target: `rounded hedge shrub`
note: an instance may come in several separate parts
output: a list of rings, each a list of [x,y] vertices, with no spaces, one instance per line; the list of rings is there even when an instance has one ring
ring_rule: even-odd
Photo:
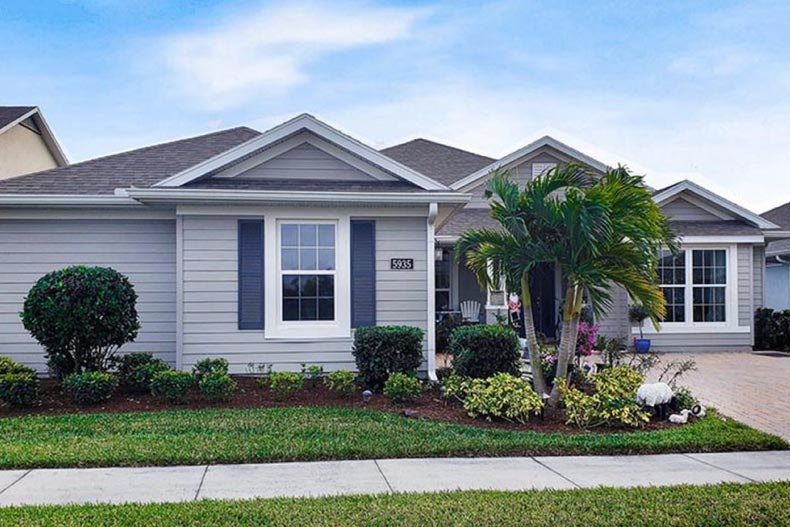
[[[35,375],[36,371],[31,368],[24,366],[8,357],[0,356],[0,375],[11,374],[11,373],[15,374],[26,373]]]
[[[271,373],[260,381],[261,385],[266,387],[274,393],[277,398],[283,399],[292,394],[300,390],[304,387],[305,379],[304,375],[296,372],[281,371]]]
[[[341,395],[347,397],[351,396],[356,390],[356,375],[352,372],[344,370],[337,370],[329,373],[324,379],[324,383],[328,389]]]
[[[40,382],[35,373],[25,372],[21,373],[7,373],[0,376],[0,401],[11,406],[23,407],[31,405],[39,399]]]
[[[115,360],[120,384],[123,389],[131,393],[146,393],[150,392],[150,386],[152,378],[157,372],[170,370],[170,366],[163,360],[155,358],[151,353],[130,353]]]
[[[394,402],[398,404],[413,402],[421,396],[423,391],[423,386],[420,380],[415,377],[401,373],[393,373],[386,381],[383,390],[384,394]]]
[[[198,361],[193,368],[193,373],[198,382],[205,375],[211,373],[228,374],[229,368],[229,364],[227,360],[223,358],[205,358]]]
[[[521,366],[521,355],[519,337],[512,328],[496,324],[494,325],[480,325],[460,327],[453,331],[450,341],[450,350],[453,355],[453,367],[458,374],[464,377],[479,378],[484,379],[499,373],[506,373],[512,375],[519,375]]]
[[[118,381],[116,377],[108,373],[100,372],[83,372],[85,373],[72,374],[66,377],[63,382],[63,388],[67,395],[77,404],[81,406],[85,406],[99,403],[108,399],[113,395],[118,385]]]
[[[494,418],[523,424],[528,422],[530,416],[541,411],[543,404],[542,398],[532,389],[529,383],[520,378],[504,373],[499,373],[491,377],[484,379],[470,379],[459,391],[463,393],[463,405],[469,416],[474,418],[482,416],[488,419]]]
[[[217,372],[210,372],[203,374],[199,382],[199,389],[202,395],[210,402],[226,402],[231,400],[237,389],[237,384],[227,373]]]
[[[21,318],[24,326],[45,350],[50,369],[55,376],[62,378],[72,373],[81,373],[87,371],[105,371],[110,365],[111,358],[120,346],[135,339],[140,328],[136,306],[137,295],[127,277],[110,268],[99,267],[73,266],[46,274],[33,285],[25,299]]]
[[[423,361],[423,331],[416,327],[404,326],[379,326],[357,328],[355,332],[353,351],[360,378],[365,387],[376,390],[381,389],[391,374],[397,373],[413,374]]]
[[[154,375],[151,382],[151,391],[154,396],[162,398],[172,403],[179,404],[186,404],[188,401],[188,392],[195,382],[193,375],[188,372],[172,370],[158,372]]]

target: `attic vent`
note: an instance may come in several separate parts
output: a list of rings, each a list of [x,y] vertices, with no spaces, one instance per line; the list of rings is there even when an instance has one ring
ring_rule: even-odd
[[[41,135],[41,131],[32,116],[27,118],[19,123],[37,134]]]
[[[545,173],[549,170],[555,167],[557,163],[532,163],[532,179]]]

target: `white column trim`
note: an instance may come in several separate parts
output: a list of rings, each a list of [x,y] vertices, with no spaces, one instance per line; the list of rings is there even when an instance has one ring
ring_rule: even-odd
[[[428,378],[433,381],[438,380],[436,373],[436,342],[435,327],[436,323],[435,288],[435,223],[438,212],[438,207],[437,203],[431,203],[428,208],[428,214],[426,222],[427,240],[427,257],[426,261],[427,285],[427,317],[426,321],[427,347]]]
[[[183,215],[176,215],[176,340],[175,361],[176,369],[181,370],[183,366],[184,302],[184,287],[183,256],[184,252],[183,243]]]

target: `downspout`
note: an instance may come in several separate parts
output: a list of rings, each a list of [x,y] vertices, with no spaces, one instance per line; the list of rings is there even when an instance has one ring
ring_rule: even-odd
[[[435,223],[438,213],[438,207],[437,203],[430,203],[428,210],[428,214],[426,223],[427,231],[427,271],[427,342],[427,349],[428,375],[429,380],[434,381],[438,380],[436,373],[436,341],[435,328],[436,328],[435,313]]]

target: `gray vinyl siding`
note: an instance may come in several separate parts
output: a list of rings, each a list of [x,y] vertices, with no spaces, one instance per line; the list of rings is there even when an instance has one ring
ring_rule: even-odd
[[[272,364],[278,370],[299,370],[302,364],[320,364],[328,371],[338,369],[355,369],[351,338],[296,341],[265,340],[265,330],[238,330],[237,322],[237,216],[183,216],[184,322],[182,369],[190,369],[197,360],[206,357],[224,357],[229,361],[232,373],[246,373],[249,364]],[[365,218],[376,220],[376,316],[378,325],[407,324],[426,330],[427,304],[426,253],[427,247],[426,218]],[[415,271],[393,271],[389,269],[389,258],[414,258]]]
[[[304,143],[236,176],[243,179],[316,179],[351,181],[371,181],[371,176],[314,146],[308,143]]]
[[[740,326],[751,326],[753,307],[754,281],[753,261],[753,246],[749,244],[738,244],[737,249],[738,281],[737,285],[738,297],[738,322]]]
[[[765,277],[766,285],[764,306],[776,310],[781,310],[790,309],[790,264],[772,264],[766,268]]]
[[[533,163],[550,163],[561,164],[564,160],[549,153],[544,151],[528,157],[523,161],[520,161],[509,168],[511,176],[522,188],[532,178]],[[483,182],[469,191],[473,196],[467,207],[474,208],[483,208],[489,206],[483,194],[486,188],[487,177]]]
[[[751,316],[753,316],[755,310],[765,306],[765,246],[759,245],[755,245],[753,248],[753,255],[754,293],[752,311]]]
[[[678,334],[663,333],[657,335],[653,334],[644,336],[651,339],[651,351],[664,352],[701,352],[714,351],[718,352],[727,351],[750,351],[752,347],[752,333],[716,333]]]
[[[625,338],[627,344],[631,330],[628,314],[629,300],[628,294],[624,288],[620,287],[615,287],[613,291],[613,304],[610,310],[603,316],[598,318],[596,321],[599,326],[599,332],[608,338]]]
[[[109,266],[127,275],[134,286],[138,296],[137,307],[142,327],[136,341],[123,347],[122,352],[151,352],[173,364],[175,363],[176,317],[176,253],[175,220],[4,220],[0,221],[0,353],[41,371],[46,371],[43,351],[22,326],[19,316],[27,292],[37,279],[48,272],[71,265],[79,264]]]
[[[663,214],[673,221],[721,221],[721,218],[703,209],[681,197],[672,201],[661,208]]]

